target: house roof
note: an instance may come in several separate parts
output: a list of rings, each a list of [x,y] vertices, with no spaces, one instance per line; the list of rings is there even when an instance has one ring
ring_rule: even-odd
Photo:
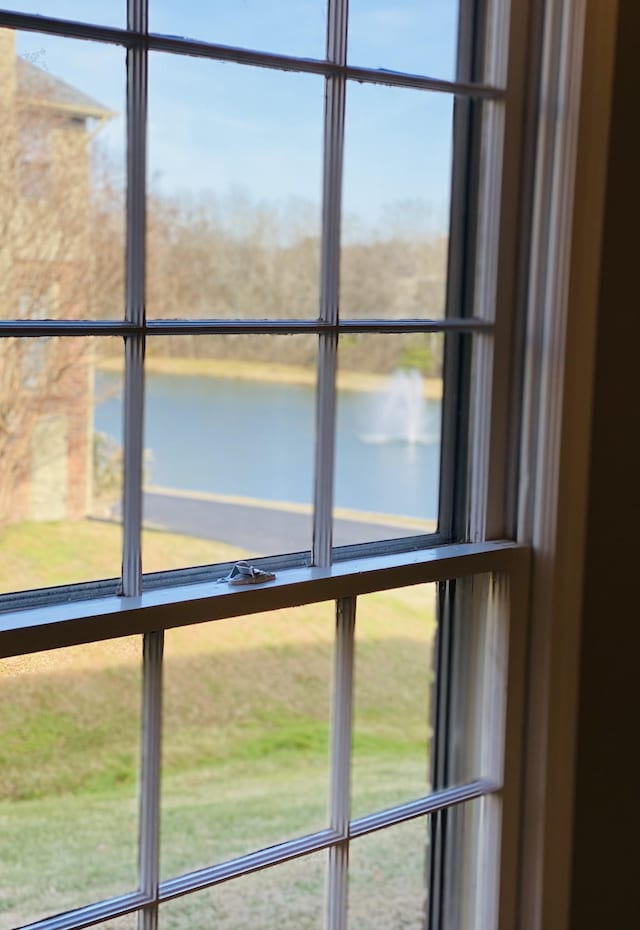
[[[113,115],[112,111],[71,85],[39,68],[23,58],[17,57],[16,62],[18,94],[33,104],[66,111],[78,117],[105,119]]]

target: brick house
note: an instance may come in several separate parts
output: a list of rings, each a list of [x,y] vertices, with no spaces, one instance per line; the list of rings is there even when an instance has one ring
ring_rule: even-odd
[[[80,91],[16,54],[14,32],[0,29],[0,291],[0,319],[79,319],[91,316],[90,173],[89,146],[91,138],[113,114]],[[91,509],[93,374],[88,341],[63,339],[33,340],[9,340],[0,359],[0,457],[3,463],[0,496],[0,521],[81,519]]]

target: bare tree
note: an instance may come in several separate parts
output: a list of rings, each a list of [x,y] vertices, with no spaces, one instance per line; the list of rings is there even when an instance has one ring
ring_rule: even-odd
[[[97,194],[90,161],[91,133],[111,114],[81,92],[16,55],[14,33],[0,29],[0,318],[22,320],[91,318],[100,307],[98,273],[113,276],[113,250],[96,258],[91,242],[96,227],[92,219]],[[17,520],[47,512],[47,501],[34,499],[33,490],[49,462],[57,479],[64,473],[66,487],[57,489],[67,517],[85,514],[90,483],[92,378],[88,339],[23,338],[0,341],[0,520]],[[55,469],[56,457],[66,457],[62,468]],[[99,193],[103,201],[108,195],[107,188]]]

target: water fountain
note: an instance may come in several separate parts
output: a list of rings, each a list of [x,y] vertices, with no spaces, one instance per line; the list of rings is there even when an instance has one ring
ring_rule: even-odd
[[[422,377],[417,369],[397,369],[391,375],[385,391],[376,401],[374,412],[374,431],[363,434],[358,438],[367,443],[399,443],[411,445],[431,443],[434,439],[427,433],[427,405],[424,393]]]

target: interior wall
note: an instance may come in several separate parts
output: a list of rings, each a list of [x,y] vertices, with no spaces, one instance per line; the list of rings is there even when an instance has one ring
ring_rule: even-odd
[[[578,735],[571,906],[571,930],[621,930],[640,925],[639,874],[640,819],[638,809],[640,718],[640,509],[640,221],[638,119],[640,112],[638,69],[640,57],[640,5],[637,0],[620,0],[606,195],[595,367],[580,669]]]

